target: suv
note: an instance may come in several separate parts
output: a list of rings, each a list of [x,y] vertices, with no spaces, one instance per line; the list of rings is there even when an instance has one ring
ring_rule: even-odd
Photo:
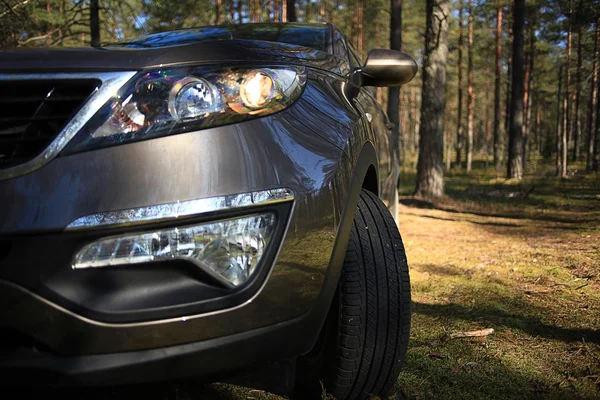
[[[325,389],[338,399],[361,399],[390,392],[406,356],[410,321],[410,287],[406,256],[395,220],[397,163],[390,145],[390,124],[368,87],[403,85],[417,73],[414,60],[402,52],[373,49],[364,64],[346,38],[332,25],[268,23],[198,28],[160,33],[135,40],[92,49],[40,49],[3,52],[0,57],[0,149],[0,371],[5,383],[36,383],[56,385],[106,385],[201,376],[209,380],[253,377],[255,383],[267,369],[277,391],[311,391],[324,381]]]

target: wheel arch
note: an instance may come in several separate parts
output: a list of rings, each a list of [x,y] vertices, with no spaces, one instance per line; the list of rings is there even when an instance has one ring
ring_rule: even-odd
[[[378,196],[378,183],[377,154],[375,148],[371,142],[365,142],[357,157],[352,170],[344,207],[333,251],[326,272],[321,292],[314,308],[310,314],[309,321],[313,322],[311,333],[313,334],[308,341],[313,344],[306,351],[310,350],[317,340],[318,335],[323,326],[334,295],[336,291],[344,260],[352,226],[362,188],[368,190]]]

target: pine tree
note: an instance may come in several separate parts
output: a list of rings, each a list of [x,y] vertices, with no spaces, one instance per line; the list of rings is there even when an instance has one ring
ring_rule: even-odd
[[[521,180],[523,176],[522,164],[523,148],[522,144],[523,112],[524,76],[524,24],[525,0],[514,0],[513,27],[512,77],[512,87],[510,115],[509,150],[507,170],[507,178]]]
[[[493,149],[494,165],[497,171],[500,167],[501,154],[500,133],[501,95],[501,63],[502,53],[501,49],[502,27],[502,0],[497,0],[496,36],[496,49],[495,72],[494,110],[494,132]]]
[[[426,29],[423,74],[423,83],[421,113],[421,124],[417,170],[417,179],[416,194],[420,196],[442,196],[444,192],[443,171],[444,117],[445,112],[446,78],[446,67],[448,55],[448,21],[450,13],[448,0],[427,0],[426,5],[427,24]]]

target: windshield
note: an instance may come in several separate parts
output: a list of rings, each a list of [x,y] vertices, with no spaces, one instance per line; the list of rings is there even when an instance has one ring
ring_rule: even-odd
[[[169,46],[217,40],[256,40],[278,42],[311,48],[323,51],[330,52],[330,41],[329,26],[324,24],[284,24],[271,23],[267,24],[250,24],[217,26],[194,28],[159,33],[126,42],[112,44],[108,47],[151,48]]]

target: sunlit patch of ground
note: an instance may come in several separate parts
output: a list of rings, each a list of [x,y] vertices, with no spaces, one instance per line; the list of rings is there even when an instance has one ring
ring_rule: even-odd
[[[397,397],[419,399],[600,398],[600,196],[600,181],[584,177],[574,177],[566,182],[550,178],[527,178],[524,183],[504,182],[492,175],[479,172],[476,180],[459,173],[451,175],[447,182],[447,190],[451,197],[434,201],[404,197],[400,209],[400,225],[410,263],[413,294],[413,326],[407,366],[400,377]],[[477,330],[491,327],[496,331],[486,338],[446,340],[451,332]]]

